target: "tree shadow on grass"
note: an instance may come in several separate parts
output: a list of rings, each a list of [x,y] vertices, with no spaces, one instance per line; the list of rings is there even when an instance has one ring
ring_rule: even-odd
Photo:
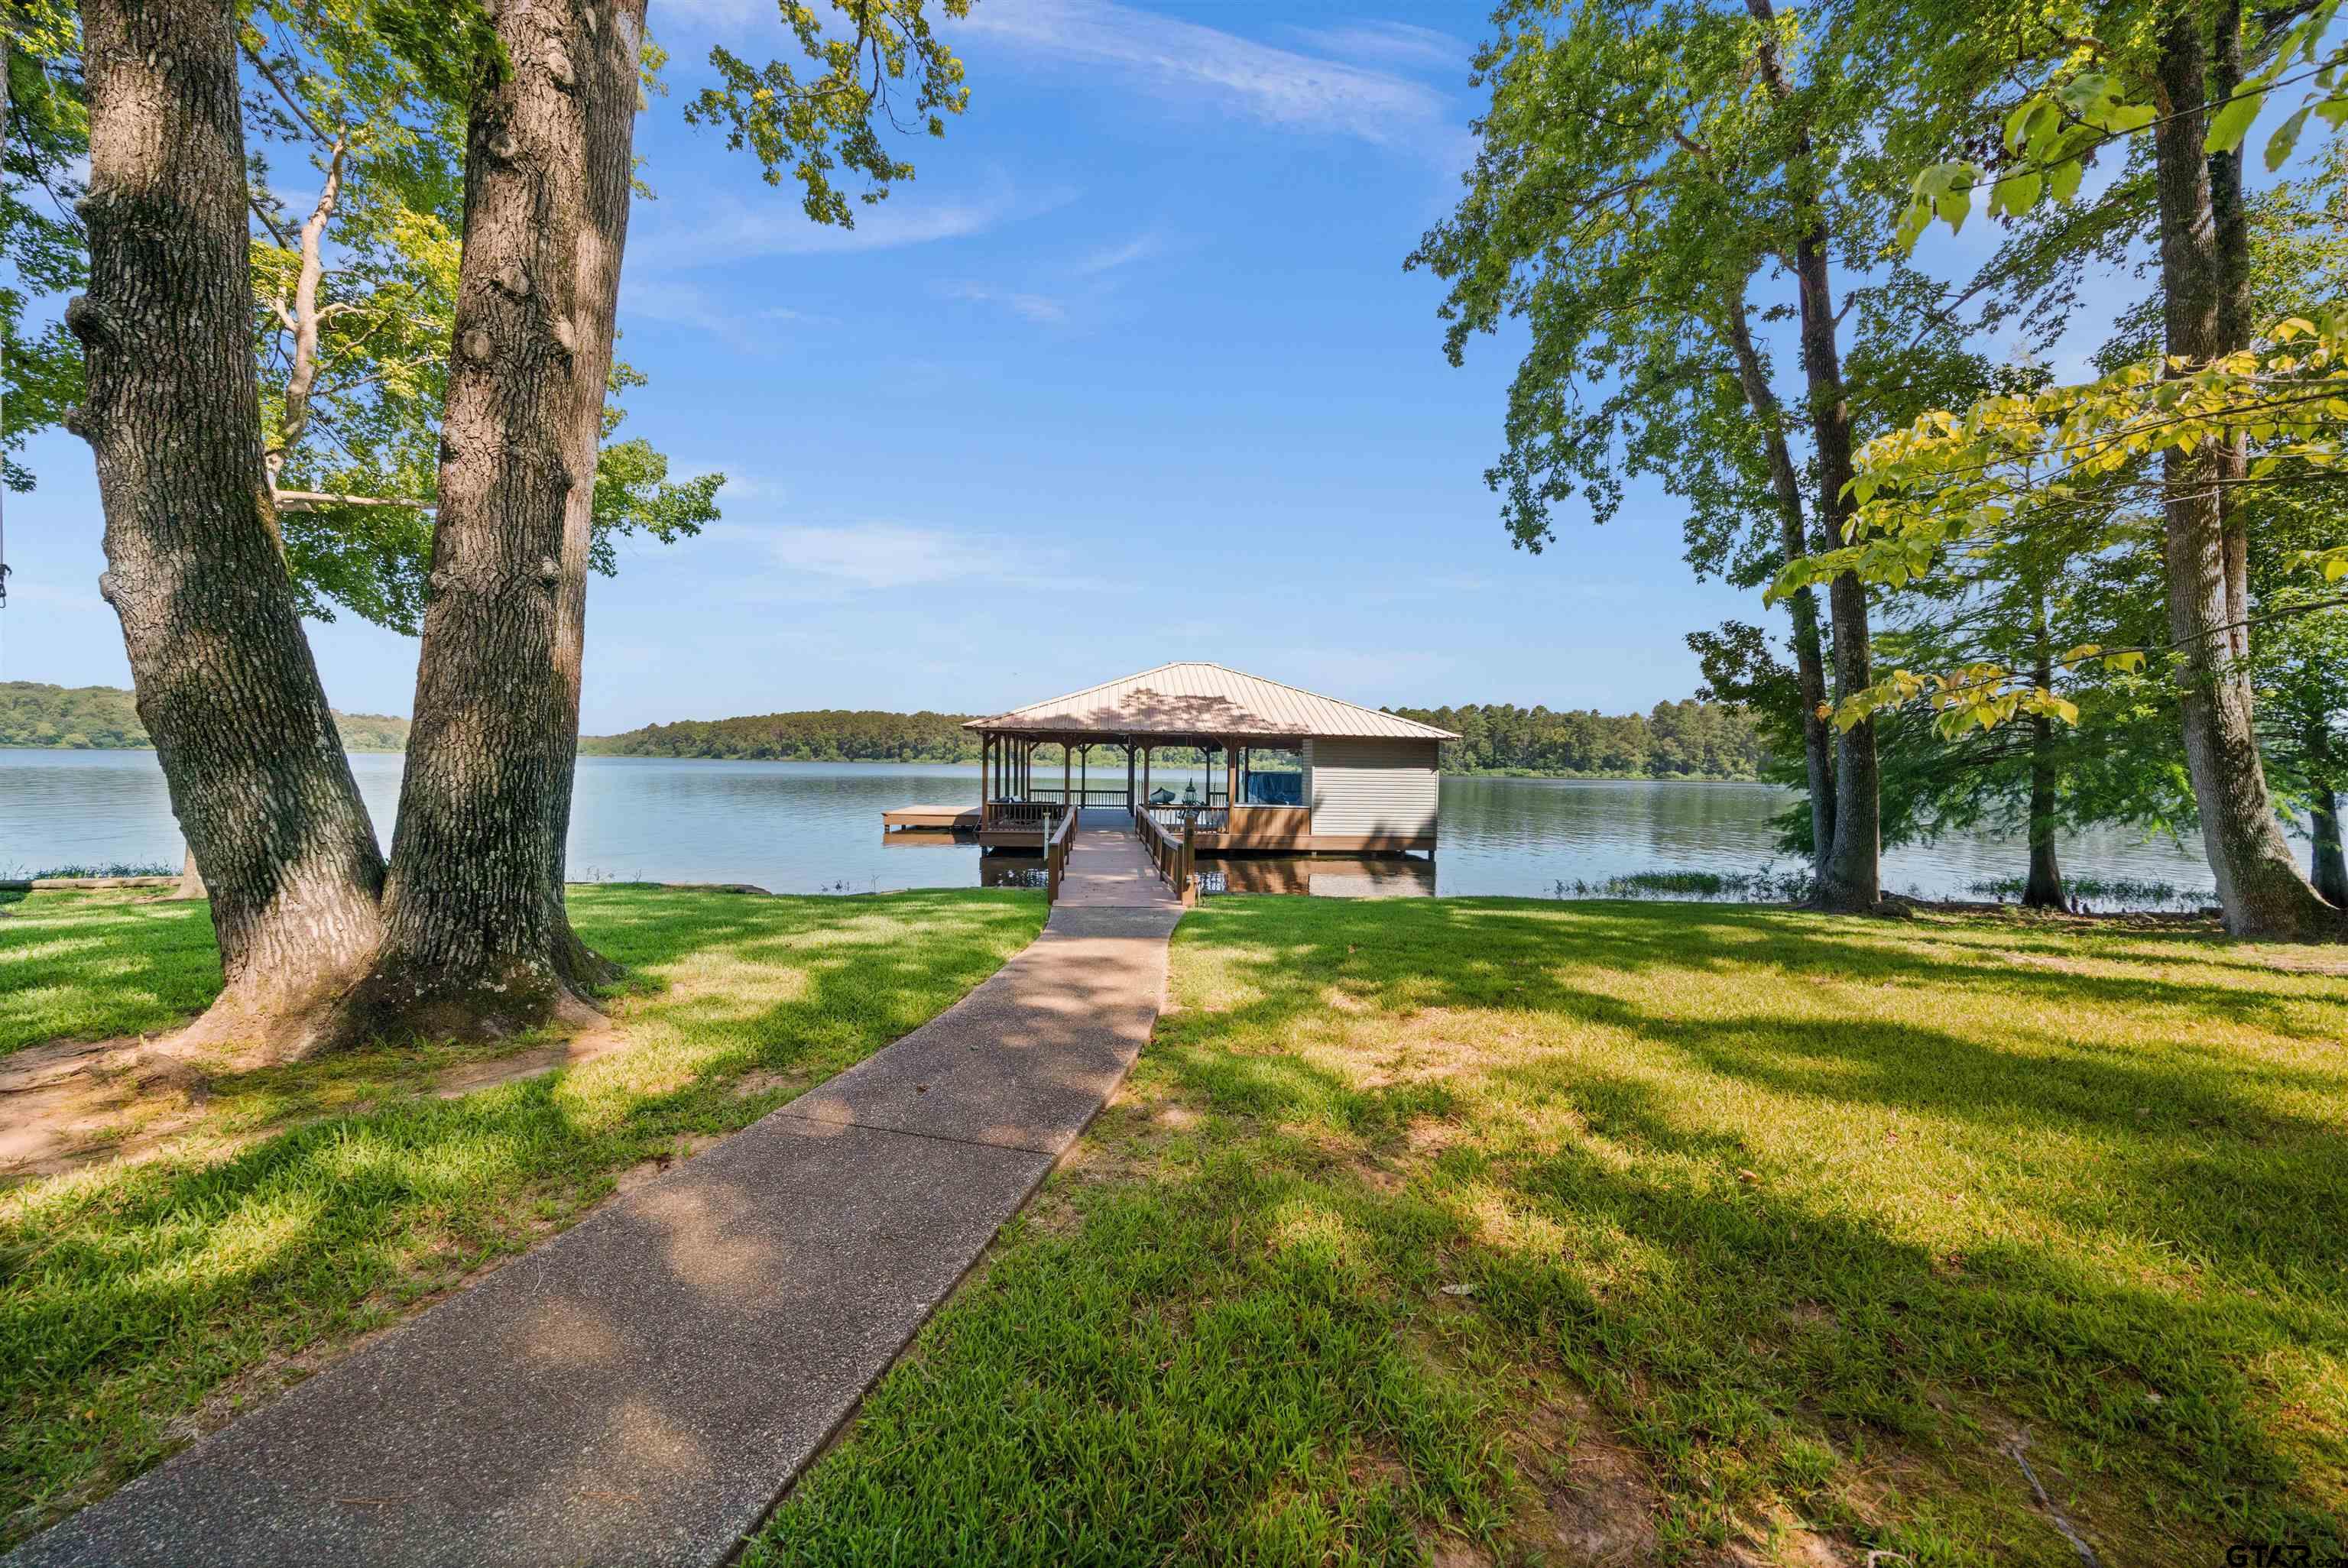
[[[1750,912],[1436,907],[1348,911],[1298,920],[1220,908],[1182,938],[1241,993],[1226,1010],[1178,1015],[1150,1061],[1198,1102],[1271,1125],[1317,1124],[1392,1153],[1401,1129],[1446,1107],[1574,1127],[1446,1154],[1432,1181],[1464,1224],[1494,1186],[1574,1239],[1564,1256],[1468,1243],[1479,1272],[1476,1308],[1605,1392],[1612,1414],[1696,1500],[1751,1462],[1753,1434],[1839,1422],[1936,1443],[1964,1429],[1935,1399],[1952,1390],[2052,1426],[2075,1474],[2101,1467],[2206,1542],[2242,1536],[2334,1542],[2348,1450],[2320,1391],[2348,1346],[2348,1302],[2333,1242],[2348,1221],[2348,1162],[2338,1122],[2277,1102],[2340,1094],[2341,1077],[2164,1033],[2156,1016],[2134,1046],[2072,1038],[2089,1014],[2178,1012],[2224,999],[2236,1018],[2305,1031],[2306,979],[2260,971],[2266,997],[2184,979],[2041,973],[1902,952],[1839,924],[1784,935]],[[1280,1053],[1282,1041],[1342,1041],[1354,1019],[1395,1025],[1430,1009],[1493,1009],[1511,1042],[1432,1081],[1375,1084]],[[1943,1026],[1770,1006],[1771,989],[1817,971],[1884,978],[1928,992],[1916,1013]],[[1599,990],[1560,977],[1595,971],[1705,976],[1712,990]],[[1991,1203],[1969,1219],[1936,1184],[1963,1167],[1988,1171]],[[1868,1194],[1839,1190],[1830,1153],[1883,1166]],[[1939,1136],[1931,1150],[1859,1146],[1886,1124]],[[2136,1522],[2105,1510],[2097,1523],[2127,1539]],[[1801,1303],[1820,1309],[1816,1326],[1777,1311]],[[1350,1016],[1329,1007],[1331,989],[1355,999]],[[2032,1004],[1992,1009],[1989,988]],[[1941,1140],[1967,1158],[1935,1167]]]
[[[171,1158],[103,1166],[17,1190],[0,1212],[0,1544],[145,1468],[191,1433],[170,1424],[228,1379],[314,1344],[373,1327],[571,1222],[609,1192],[613,1173],[749,1123],[804,1083],[852,1063],[951,1005],[1034,937],[1044,911],[1033,895],[957,893],[847,900],[778,900],[582,890],[573,899],[582,934],[633,967],[646,988],[707,965],[709,989],[632,1001],[628,1024],[644,1043],[579,1068],[454,1099],[409,1098],[268,1135],[224,1159]],[[213,1091],[223,1102],[268,1099],[274,1075],[301,1074],[301,1067],[221,1077]],[[769,1081],[754,1093],[737,1091],[752,1072]]]
[[[1604,1133],[1534,1156],[1454,1149],[1396,1186],[1365,1177],[1356,1163],[1316,1155],[1294,1126],[1333,1104],[1353,1105],[1356,1126],[1406,1125],[1419,1114],[1413,1088],[1364,1091],[1308,1064],[1255,1065],[1237,1100],[1203,1046],[1151,1058],[1184,1102],[1241,1121],[1210,1123],[1206,1137],[1267,1183],[1301,1173],[1367,1234],[1385,1238],[1375,1276],[1439,1323],[1465,1314],[1496,1328],[1520,1364],[1570,1370],[1654,1467],[1671,1501],[1667,1532],[1717,1546],[1750,1524],[1756,1505],[1782,1501],[1804,1517],[1849,1524],[1869,1547],[1912,1548],[1915,1502],[1988,1561],[2063,1563],[2069,1555],[1997,1447],[2021,1426],[2038,1427],[2040,1466],[2114,1561],[2151,1561],[2236,1539],[2299,1539],[2336,1545],[2340,1443],[2274,1419],[2299,1393],[2259,1375],[2271,1358],[2342,1345],[2348,1317],[2311,1302],[2246,1310],[2145,1284],[2082,1253],[1983,1237],[1960,1255],[1922,1244],[1815,1192],[1740,1183],[1735,1163],[1752,1157],[1733,1134],[1684,1126],[1680,1110],[1643,1081],[1615,1076],[1582,1086],[1608,1107]],[[1794,1484],[1802,1443],[1824,1440],[1849,1464],[1854,1491],[1837,1501]],[[1161,1187],[1156,1206],[1210,1229],[1232,1219],[1216,1180]],[[1859,1477],[1900,1452],[1915,1497],[1870,1502]],[[1270,1214],[1250,1211],[1233,1248],[1266,1247]],[[1246,1124],[1271,1121],[1287,1131],[1249,1138]]]

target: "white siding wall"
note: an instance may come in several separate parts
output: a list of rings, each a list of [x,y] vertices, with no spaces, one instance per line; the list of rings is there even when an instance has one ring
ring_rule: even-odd
[[[1439,787],[1438,743],[1433,741],[1315,739],[1308,742],[1308,785],[1313,805],[1312,830],[1315,835],[1428,835],[1436,832]]]

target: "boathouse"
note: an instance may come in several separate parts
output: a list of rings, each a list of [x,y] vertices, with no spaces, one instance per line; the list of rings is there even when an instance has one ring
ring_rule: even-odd
[[[1440,743],[1459,738],[1448,731],[1207,662],[1178,661],[966,723],[982,737],[983,768],[976,831],[989,847],[1036,847],[1066,806],[1112,809],[1179,826],[1198,852],[1266,851],[1292,854],[1433,853],[1438,841]],[[1205,754],[1204,794],[1186,775],[1199,764],[1184,756],[1182,788],[1170,786],[1157,767],[1176,750]],[[1045,747],[1059,748],[1059,766],[1036,765]]]

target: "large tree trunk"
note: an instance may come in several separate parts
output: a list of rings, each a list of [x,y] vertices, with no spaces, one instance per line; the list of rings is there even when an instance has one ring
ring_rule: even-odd
[[[208,893],[191,848],[183,854],[183,863],[179,881],[169,899],[174,901],[198,901],[208,897]]]
[[[1853,508],[1845,488],[1854,474],[1851,417],[1841,375],[1824,231],[1805,235],[1796,252],[1802,322],[1801,336],[1819,487],[1819,512],[1831,540],[1839,545]],[[1847,912],[1870,911],[1879,901],[1880,811],[1879,775],[1874,722],[1869,718],[1837,733],[1835,767],[1836,804],[1833,850],[1824,862],[1817,897],[1822,907]],[[1872,684],[1868,591],[1857,574],[1844,571],[1828,583],[1836,701]]]
[[[579,379],[577,412],[569,436],[568,458],[589,478],[573,488],[566,503],[554,667],[561,712],[561,757],[551,806],[546,845],[551,897],[564,898],[582,681],[584,626],[593,507],[593,476],[602,439],[606,394],[613,356],[617,302],[632,186],[633,112],[590,115],[583,125],[587,231],[592,240],[575,251],[572,319],[579,330],[574,374]],[[618,968],[593,952],[565,924],[558,958],[567,982],[578,989],[614,979]],[[604,64],[613,72],[626,66],[626,92],[635,94],[636,48],[645,13],[644,0],[622,0],[612,7],[611,25],[627,46],[624,62],[614,54]]]
[[[587,524],[631,178],[643,0],[508,0],[493,19],[512,68],[487,67],[469,109],[464,231],[436,532],[416,702],[385,911],[385,947],[360,1001],[364,1026],[483,1034],[534,1023],[581,999],[591,958],[569,927],[562,897],[562,845],[575,753]]]
[[[1851,415],[1839,360],[1828,255],[1828,231],[1816,192],[1797,193],[1812,209],[1791,258],[1798,289],[1801,349],[1818,485],[1818,518],[1829,545],[1839,545],[1854,507],[1845,490],[1855,471]],[[1837,732],[1834,768],[1835,800],[1832,849],[1821,859],[1816,900],[1822,908],[1846,912],[1871,911],[1879,902],[1880,826],[1879,772],[1872,719]],[[1834,696],[1837,701],[1872,684],[1867,589],[1855,573],[1844,572],[1829,582],[1828,610],[1833,635]],[[1791,103],[1793,95],[1771,33],[1762,34],[1756,60],[1772,97]],[[1766,25],[1775,25],[1772,0],[1746,0],[1748,14]],[[1812,151],[1807,132],[1797,134],[1792,152],[1797,166],[1807,160]]]
[[[2251,689],[2244,664],[2247,589],[2240,540],[2230,537],[2223,481],[2238,468],[2238,453],[2206,446],[2195,452],[2172,451],[2165,456],[2164,553],[2170,635],[2181,657],[2178,671],[2186,759],[2227,928],[2243,938],[2302,938],[2340,930],[2340,917],[2299,873],[2276,816],[2256,743]],[[2205,140],[2204,96],[2209,62],[2196,6],[2172,0],[2162,26],[2159,78],[2165,112],[2154,122],[2166,354],[2199,364],[2228,349],[2224,333],[2246,331],[2234,281],[2247,265],[2230,252],[2245,242],[2240,223],[2219,224]],[[2239,168],[2227,177],[2239,204]]]
[[[359,971],[376,941],[383,861],[331,715],[274,542],[260,434],[234,9],[218,0],[85,0],[82,14],[90,111],[90,193],[79,205],[89,236],[90,287],[66,316],[88,353],[88,404],[69,422],[94,446],[108,563],[99,589],[120,618],[141,721],[152,737],[183,835],[208,883],[226,986],[187,1042],[296,1054],[314,1040],[323,1006]]]
[[[1788,596],[1798,686],[1802,702],[1807,782],[1813,825],[1813,870],[1821,879],[1833,853],[1837,823],[1830,722],[1821,714],[1827,690],[1815,593],[1806,585]],[[1788,563],[1808,553],[1799,479],[1787,439],[1785,415],[1751,335],[1746,301],[1740,293],[1725,300],[1724,326],[1734,354],[1744,395],[1763,431],[1779,521],[1780,543]]]
[[[2311,777],[2311,881],[2316,892],[2336,907],[2348,908],[2348,855],[2343,854],[2334,748],[2327,714],[2313,715],[2307,745]]]
[[[2031,717],[2030,788],[2027,835],[2029,865],[2022,903],[2027,907],[2061,910],[2066,906],[2056,847],[2056,823],[2058,773],[2053,720],[2042,713]],[[2043,595],[2036,603],[2034,630],[2035,644],[2035,680],[2040,690],[2052,690],[2053,662]]]
[[[2316,892],[2336,907],[2348,907],[2348,855],[2343,854],[2338,792],[2319,784],[2312,811],[2311,879]]]

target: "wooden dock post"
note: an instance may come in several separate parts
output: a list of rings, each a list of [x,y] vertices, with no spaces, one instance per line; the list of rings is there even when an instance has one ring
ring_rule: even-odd
[[[1195,864],[1195,832],[1197,815],[1196,811],[1185,811],[1180,862],[1180,869],[1177,889],[1185,907],[1194,905],[1197,898]]]

